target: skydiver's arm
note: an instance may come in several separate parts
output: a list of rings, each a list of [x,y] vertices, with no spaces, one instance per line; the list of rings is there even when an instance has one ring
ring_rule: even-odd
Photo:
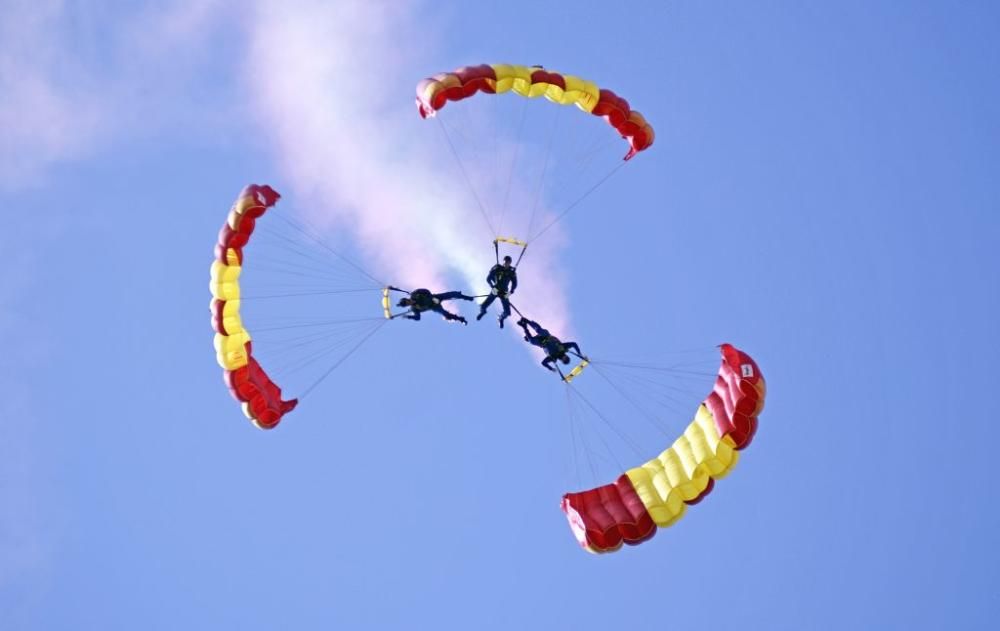
[[[509,292],[510,294],[514,293],[516,289],[518,284],[516,271],[511,271],[511,284]]]
[[[554,372],[555,370],[556,369],[551,366],[552,361],[553,363],[553,358],[546,356],[546,358],[542,360],[541,364],[547,369]]]
[[[487,276],[486,280],[488,284],[491,288],[495,287],[497,271],[496,265],[490,271]]]
[[[575,349],[575,354],[582,356],[582,353],[577,343],[575,342],[564,342],[563,345],[566,350]]]

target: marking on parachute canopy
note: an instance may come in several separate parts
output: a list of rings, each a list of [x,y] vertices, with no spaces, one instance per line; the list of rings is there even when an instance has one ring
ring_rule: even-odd
[[[742,377],[749,378],[754,376],[753,368],[751,364],[742,364],[741,367]]]

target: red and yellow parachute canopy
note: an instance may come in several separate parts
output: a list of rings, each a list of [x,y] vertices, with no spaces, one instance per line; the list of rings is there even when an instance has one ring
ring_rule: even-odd
[[[468,98],[478,93],[499,94],[510,92],[529,98],[544,97],[554,103],[565,105],[574,104],[581,110],[603,118],[628,141],[630,147],[626,160],[651,146],[655,136],[652,128],[640,112],[631,109],[627,101],[610,90],[599,88],[595,83],[579,77],[546,70],[538,66],[526,66],[503,64],[486,64],[459,68],[454,71],[435,75],[420,82],[417,86],[416,104],[420,115],[425,118],[433,116],[449,102]]]
[[[659,527],[669,527],[683,516],[687,505],[696,504],[713,489],[715,480],[722,478],[736,465],[739,450],[748,446],[757,428],[757,417],[763,408],[766,391],[765,380],[755,362],[748,355],[728,344],[722,344],[722,361],[713,390],[699,407],[691,424],[677,440],[657,457],[624,473],[613,483],[585,491],[565,494],[562,501],[562,508],[578,541],[588,551],[599,553],[617,550],[623,543],[635,545],[651,538]]]
[[[254,230],[256,220],[277,202],[281,195],[268,186],[250,185],[243,189],[233,206],[220,232],[211,269],[210,289],[213,297],[210,306],[215,334],[214,343],[218,362],[224,370],[224,378],[234,397],[243,404],[244,413],[260,429],[270,429],[276,426],[285,414],[295,408],[297,399],[284,400],[280,389],[270,378],[253,356],[250,334],[243,326],[240,314],[240,290],[239,279],[244,258],[244,251]]]

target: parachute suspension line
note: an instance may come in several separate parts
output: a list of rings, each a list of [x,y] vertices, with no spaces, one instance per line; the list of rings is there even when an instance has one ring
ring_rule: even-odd
[[[522,260],[528,246],[526,242],[524,246],[523,246],[518,258],[516,262],[513,267],[516,269]]]
[[[639,400],[647,399],[653,402],[657,408],[668,410],[672,413],[677,412],[683,415],[682,410],[690,405],[695,399],[691,399],[692,388],[668,384],[658,379],[654,379],[644,374],[632,374],[625,371],[620,374],[616,374],[615,379],[620,381],[622,389],[629,385],[642,391],[631,400],[635,406],[642,407],[638,404]],[[602,364],[602,368],[607,368],[607,364]],[[623,393],[623,398],[629,399]],[[699,383],[704,380],[699,379]],[[654,410],[653,415],[657,415]]]
[[[567,140],[568,154],[574,156],[567,164],[567,178],[578,178],[588,171],[597,157],[606,154],[613,145],[617,147],[621,140],[613,134],[608,134],[594,126],[588,134],[583,133],[575,134],[571,137],[564,136]]]
[[[711,347],[706,346],[683,349],[668,352],[670,356],[681,356],[685,355],[692,356],[699,356],[704,355],[707,351],[711,351],[715,352],[719,347],[716,345]],[[708,363],[708,360],[702,359],[698,359],[698,363]],[[639,364],[633,364],[639,367],[649,367],[649,365]],[[601,361],[605,363],[612,363],[602,358]],[[712,364],[716,363],[715,358],[712,358]],[[715,376],[714,371],[711,376]]]
[[[519,154],[523,129],[527,116],[528,99],[522,99],[521,114],[516,136],[517,142],[515,142],[514,153],[511,162],[500,215],[497,229],[498,233],[502,230],[503,221],[505,216],[508,205],[510,191],[514,177],[515,168]],[[498,155],[500,150],[497,150]],[[497,99],[492,100],[497,101]]]
[[[303,399],[323,381],[338,367],[347,359],[352,355],[370,338],[383,327],[387,320],[383,319],[376,325],[352,348],[315,381],[300,394],[298,398]]]
[[[259,269],[264,262],[268,271],[280,274],[306,277],[332,284],[337,283],[344,284],[348,279],[344,270],[339,270],[331,266],[329,257],[324,259],[315,254],[311,255],[306,253],[301,247],[302,243],[296,243],[285,235],[273,230],[268,226],[262,226],[256,229],[260,231],[257,241],[263,241],[279,251],[274,255],[258,252],[254,254],[254,260],[258,262]]]
[[[375,291],[371,288],[364,288],[362,289],[330,290],[328,291],[314,291],[287,293],[280,294],[241,296],[241,300],[260,300],[280,298],[328,295],[333,295],[368,292]]]
[[[344,279],[319,269],[300,265],[296,263],[264,256],[257,254],[254,258],[258,263],[257,268],[282,277],[297,277],[301,281],[306,280],[326,286],[334,286],[344,282]]]
[[[576,161],[577,165],[576,170],[576,174],[582,174],[589,169],[595,158],[606,150],[612,145],[617,144],[618,139],[613,138],[609,138],[603,142],[596,141],[589,147],[583,150],[580,158]]]
[[[288,375],[298,372],[332,354],[348,345],[365,331],[371,330],[375,325],[370,323],[365,327],[356,327],[352,330],[347,328],[334,329],[306,334],[280,340],[281,348],[271,353],[274,358],[283,358],[282,362],[276,370]],[[299,354],[303,350],[308,351],[303,355]]]
[[[639,455],[640,459],[642,457],[641,452],[635,444],[625,436],[612,424],[577,390],[570,385],[567,385],[574,395],[579,397],[596,415]],[[625,471],[626,469],[617,459],[606,440],[601,432],[595,430],[595,433],[605,449],[611,460],[617,466],[619,471]]]
[[[577,488],[582,486],[580,480],[579,467],[576,454],[576,445],[575,441],[576,435],[576,411],[572,397],[572,392],[567,388],[566,392],[568,415],[570,423],[571,433],[574,440],[574,446],[573,456],[575,471],[577,479]],[[597,472],[592,459],[591,452],[586,439],[586,433],[581,426],[579,433],[581,446],[586,457],[591,473],[591,480],[598,480]]]
[[[599,366],[591,363],[599,375],[617,392],[637,410],[656,430],[662,434],[669,440],[671,437],[669,433],[661,427],[659,422],[646,411],[630,396],[617,384],[610,379]]]
[[[268,225],[259,225],[256,229],[269,236],[284,242],[284,247],[292,253],[301,257],[312,264],[319,266],[319,269],[312,267],[308,267],[308,269],[330,273],[328,259],[325,259],[313,252],[307,250],[303,247],[301,242],[297,242],[292,238]],[[296,265],[307,267],[303,264],[297,262]],[[278,215],[283,219],[285,219],[284,215]]]
[[[542,168],[532,205],[527,234],[531,235],[540,198],[541,198],[542,188],[546,178],[547,172],[557,128],[561,119],[561,115],[564,108],[560,107],[555,110],[548,140]],[[534,240],[529,236],[528,241]]]
[[[535,241],[559,221],[575,207],[583,201],[604,183],[620,170],[626,163],[623,161],[611,170],[603,177],[586,191],[539,231],[533,235],[529,234],[528,241]]]
[[[267,327],[255,327],[254,332],[257,333],[264,332],[283,331],[293,329],[326,326],[340,324],[350,324],[364,322],[372,322],[381,321],[383,318],[373,317],[361,318],[320,321],[312,323],[304,323],[288,325]]]
[[[492,237],[496,237],[497,233],[490,220],[488,213],[477,192],[465,168],[464,163],[459,155],[455,146],[445,126],[440,117],[435,117],[447,141],[447,143],[457,163],[465,181],[471,193],[474,198]]]
[[[600,362],[602,365],[655,372],[667,373],[675,375],[682,375],[686,377],[697,378],[710,378],[715,377],[717,373],[708,372],[699,370],[691,370],[687,368],[692,363],[680,364],[671,367],[667,367],[644,364],[615,361],[600,358],[593,360]]]
[[[568,383],[567,387],[572,389],[575,395],[579,397],[602,421],[609,428],[626,444],[636,453],[639,458],[644,457],[641,448],[632,440],[624,434],[612,423],[578,390]],[[626,470],[623,466],[621,470]],[[613,453],[609,451],[614,458]]]
[[[565,374],[561,371],[561,369],[557,364],[556,367],[556,371],[560,376],[561,380],[566,383],[569,383],[566,378]]]
[[[361,267],[343,255],[336,251],[315,234],[317,231],[308,222],[304,222],[312,232],[311,232],[291,219],[282,214],[278,213],[278,217],[328,251],[358,271],[373,282],[380,287],[385,285]]]
[[[573,465],[575,484],[572,488],[580,488],[582,485],[579,476],[579,467],[576,452],[577,449],[575,431],[572,417],[567,412],[567,420],[571,441],[570,441]],[[567,391],[566,395],[568,399],[569,394]]]
[[[497,124],[499,119],[499,99],[489,99],[492,110],[492,155],[493,159],[491,185],[490,190],[496,190],[496,186],[501,173],[499,143],[499,132],[500,126]],[[497,224],[497,232],[501,231],[502,225],[503,214],[502,212]]]
[[[385,284],[352,260],[331,247],[320,235],[320,231],[305,219],[299,222],[283,215],[277,215],[290,226],[305,236],[311,239],[315,243],[338,259],[345,263],[369,280],[379,286]]]
[[[325,269],[316,264],[311,264],[312,259],[301,258],[281,243],[261,231],[256,242],[256,248],[266,246],[280,250],[276,256],[262,251],[255,251],[253,256],[255,275],[258,279],[243,298],[245,299],[361,292],[368,291],[366,280],[339,262],[328,257],[324,264]]]

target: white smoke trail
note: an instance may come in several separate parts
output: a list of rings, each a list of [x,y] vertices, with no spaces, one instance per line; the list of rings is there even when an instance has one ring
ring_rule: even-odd
[[[380,2],[300,3],[293,11],[283,2],[262,2],[249,21],[250,46],[246,70],[260,120],[274,142],[278,162],[285,167],[297,204],[320,210],[310,221],[352,229],[377,271],[399,286],[424,286],[437,290],[450,288],[449,277],[456,274],[476,293],[484,293],[486,273],[494,260],[490,237],[475,202],[452,164],[443,169],[427,160],[427,150],[411,140],[418,125],[437,125],[436,121],[421,121],[412,107],[416,81],[443,68],[426,68],[415,59],[433,38],[412,4]],[[554,229],[540,246],[532,246],[517,294],[519,307],[554,332],[564,332],[567,324],[565,301],[553,259],[563,237]]]

